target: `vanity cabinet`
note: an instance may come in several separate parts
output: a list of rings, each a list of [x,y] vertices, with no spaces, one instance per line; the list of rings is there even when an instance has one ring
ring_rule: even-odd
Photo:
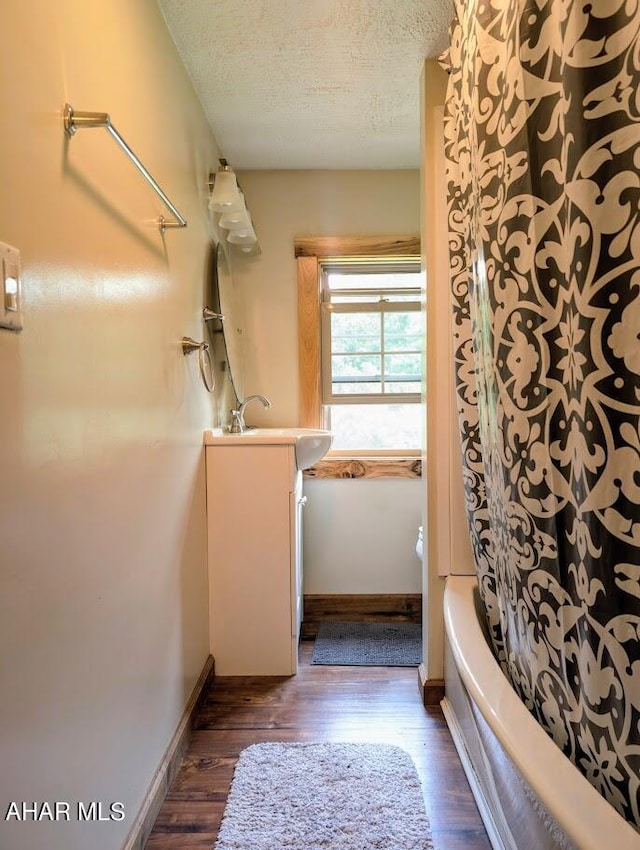
[[[303,604],[302,581],[302,476],[297,467],[294,446],[290,444],[256,445],[221,441],[221,445],[206,445],[207,512],[210,631],[210,647],[218,675],[288,675],[297,673],[298,645]]]

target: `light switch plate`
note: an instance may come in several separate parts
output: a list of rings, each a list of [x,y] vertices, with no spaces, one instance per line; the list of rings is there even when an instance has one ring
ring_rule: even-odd
[[[5,328],[14,331],[22,330],[23,325],[20,265],[20,253],[18,249],[0,242],[0,328]]]

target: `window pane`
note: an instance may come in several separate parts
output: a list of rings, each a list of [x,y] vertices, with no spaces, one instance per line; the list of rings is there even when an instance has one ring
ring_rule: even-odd
[[[417,380],[400,382],[397,381],[385,382],[385,391],[387,394],[398,393],[420,393],[421,389],[421,382],[418,378]]]
[[[421,334],[423,330],[422,324],[423,320],[419,312],[392,312],[384,314],[385,328],[385,334],[408,334],[416,336]]]
[[[395,288],[405,289],[411,287],[420,288],[422,280],[421,271],[409,272],[387,272],[382,270],[378,272],[358,273],[328,272],[327,277],[328,286],[332,290],[348,289]]]
[[[384,356],[384,362],[385,378],[389,381],[407,379],[405,378],[420,380],[422,373],[422,354],[390,354]]]
[[[385,350],[391,352],[399,352],[404,351],[416,353],[421,353],[422,349],[422,340],[420,337],[385,335],[384,341],[385,345]]]
[[[328,424],[334,434],[332,450],[419,450],[422,444],[423,424],[423,404],[350,404],[330,406]]]
[[[381,347],[381,315],[369,313],[344,313],[331,315],[332,350],[336,353],[367,352],[379,352]]]
[[[332,355],[332,383],[337,380],[346,381],[359,381],[365,378],[380,380],[381,368],[381,358],[379,354]]]
[[[380,342],[380,336],[370,337],[356,336],[350,337],[334,337],[332,341],[332,348],[334,353],[339,354],[345,354],[352,353],[356,354],[369,353],[380,353],[381,349]]]
[[[423,343],[424,331],[422,327],[423,321],[421,314],[417,312],[410,312],[406,313],[384,313],[384,328],[385,350],[390,351],[405,351],[409,350],[420,351]]]
[[[331,318],[331,325],[332,335],[336,337],[356,335],[359,336],[379,336],[381,331],[381,314],[364,312],[356,312],[352,313],[332,313]]]
[[[337,395],[340,394],[366,394],[379,393],[381,388],[380,382],[377,378],[368,382],[358,381],[360,382],[336,382],[332,384],[332,392]],[[415,386],[410,392],[416,392]]]

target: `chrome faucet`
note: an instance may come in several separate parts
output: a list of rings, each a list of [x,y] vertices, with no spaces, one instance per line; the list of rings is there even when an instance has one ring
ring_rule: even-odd
[[[232,421],[228,431],[235,434],[242,433],[248,430],[244,418],[244,413],[247,406],[252,400],[259,400],[266,409],[271,408],[271,402],[265,397],[259,394],[255,394],[248,397],[240,404],[238,409],[231,410]]]

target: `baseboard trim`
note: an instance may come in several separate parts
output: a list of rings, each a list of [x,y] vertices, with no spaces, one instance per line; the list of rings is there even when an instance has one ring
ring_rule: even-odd
[[[214,673],[214,658],[210,655],[207,660],[182,715],[181,719],[156,771],[139,811],[121,850],[143,850],[169,788],[178,771],[190,740],[196,715],[208,684]]]
[[[420,693],[424,706],[436,706],[440,704],[445,695],[445,684],[444,679],[428,679],[425,664],[420,664],[418,668],[419,688]]]
[[[313,594],[304,596],[304,612],[301,636],[305,639],[315,638],[320,624],[327,621],[374,622],[403,622],[422,623],[422,594]]]

